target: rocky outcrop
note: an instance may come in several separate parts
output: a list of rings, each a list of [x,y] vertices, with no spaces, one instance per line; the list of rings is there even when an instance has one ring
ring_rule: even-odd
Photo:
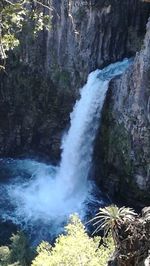
[[[112,82],[110,90],[107,97],[102,124],[102,148],[101,159],[103,163],[103,177],[100,182],[110,194],[116,198],[124,200],[130,204],[141,203],[141,205],[149,204],[150,200],[150,20],[147,25],[147,31],[144,43],[141,52],[137,53],[132,66],[130,68],[121,78],[118,78]]]
[[[53,11],[49,16],[53,16],[51,30],[49,33],[43,31],[39,36],[38,41],[34,40],[29,28],[24,30],[20,37],[21,41],[21,46],[13,52],[10,57],[6,69],[6,73],[1,74],[0,103],[0,156],[13,156],[26,153],[41,153],[46,155],[52,159],[59,159],[60,151],[60,141],[64,130],[69,122],[69,114],[71,110],[78,93],[77,89],[84,83],[89,72],[95,69],[127,56],[133,55],[140,47],[145,31],[145,27],[149,11],[149,4],[144,3],[139,0],[109,0],[105,1],[89,0],[80,1],[66,0],[57,0],[52,1]]]
[[[150,260],[149,256],[150,248],[150,207],[142,209],[142,217],[138,217],[133,221],[128,224],[127,224],[126,220],[120,227],[119,234],[119,244],[114,253],[108,264],[110,266],[145,266],[150,265]]]

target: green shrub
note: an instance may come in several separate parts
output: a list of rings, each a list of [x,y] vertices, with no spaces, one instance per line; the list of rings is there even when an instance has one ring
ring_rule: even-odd
[[[5,246],[1,246],[0,249],[0,266],[27,266],[31,264],[32,256],[32,252],[28,245],[27,240],[25,236],[22,232],[18,232],[17,234],[13,234],[11,238],[10,237],[11,243],[9,247]]]
[[[9,264],[10,260],[10,251],[9,247],[5,246],[1,246],[0,249],[0,265],[3,266],[7,266]]]
[[[52,247],[48,242],[42,242],[37,249],[38,254],[36,258],[32,261],[32,266],[61,266],[59,265],[66,266],[76,266],[80,265],[85,266],[103,266],[107,264],[108,259],[110,255],[114,249],[112,238],[109,236],[106,241],[107,248],[102,245],[99,248],[100,237],[90,238],[86,232],[84,227],[77,215],[72,215],[70,221],[70,223],[66,226],[64,235],[60,235],[56,240],[54,247]]]
[[[80,220],[77,215],[72,215],[70,219],[70,223],[65,227],[65,234],[59,236],[56,240],[54,246],[52,246],[47,242],[42,242],[37,248],[37,255],[33,261],[31,266],[76,266],[80,265],[85,266],[105,266],[108,260],[114,249],[113,240],[111,236],[108,236],[105,240],[105,245],[99,245],[100,241],[104,241],[99,237],[89,237],[85,230],[84,226]],[[11,238],[11,243],[9,247],[5,246],[0,247],[0,266],[27,266],[31,265],[31,258],[33,254],[31,249],[29,248],[26,237],[22,232],[18,232],[15,236],[14,233]]]

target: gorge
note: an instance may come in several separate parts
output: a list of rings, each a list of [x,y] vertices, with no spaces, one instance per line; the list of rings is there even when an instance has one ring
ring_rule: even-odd
[[[61,217],[77,211],[84,217],[86,210],[86,198],[89,204],[104,205],[105,199],[101,194],[101,190],[111,201],[131,206],[138,210],[150,204],[150,19],[150,2],[138,0],[75,0],[51,0],[51,9],[43,11],[51,18],[51,27],[49,31],[43,30],[39,33],[37,39],[33,38],[30,27],[19,33],[20,46],[9,52],[5,71],[0,71],[0,151],[1,217],[25,228],[27,226],[33,231],[30,220],[35,221],[35,229],[33,239],[38,229],[37,223],[42,215],[43,229],[47,223],[50,212],[52,221],[58,212]],[[52,231],[58,233],[64,223],[64,218],[60,219]],[[42,229],[39,239],[47,239],[48,226],[46,230]],[[92,192],[95,187],[95,182],[99,192],[95,199]],[[70,197],[71,201],[66,201],[66,195]]]

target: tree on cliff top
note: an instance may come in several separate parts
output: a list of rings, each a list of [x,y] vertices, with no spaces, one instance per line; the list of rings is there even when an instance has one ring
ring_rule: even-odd
[[[15,47],[19,45],[19,35],[22,30],[28,25],[30,25],[30,30],[32,30],[33,36],[36,37],[37,33],[45,28],[46,29],[50,29],[50,11],[52,11],[49,0],[12,0],[1,0],[0,5],[0,69],[4,69],[9,50],[13,50]]]

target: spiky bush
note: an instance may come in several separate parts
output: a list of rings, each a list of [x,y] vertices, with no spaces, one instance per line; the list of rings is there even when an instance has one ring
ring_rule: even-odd
[[[99,232],[100,230],[104,230],[106,236],[109,230],[111,233],[113,237],[115,245],[119,244],[118,243],[119,235],[119,230],[121,227],[121,226],[126,224],[128,226],[130,222],[135,220],[135,218],[137,215],[134,211],[133,209],[125,207],[119,208],[115,205],[112,205],[104,208],[100,208],[98,213],[96,215],[91,221],[95,223],[92,224],[97,227],[96,228],[93,234]]]

